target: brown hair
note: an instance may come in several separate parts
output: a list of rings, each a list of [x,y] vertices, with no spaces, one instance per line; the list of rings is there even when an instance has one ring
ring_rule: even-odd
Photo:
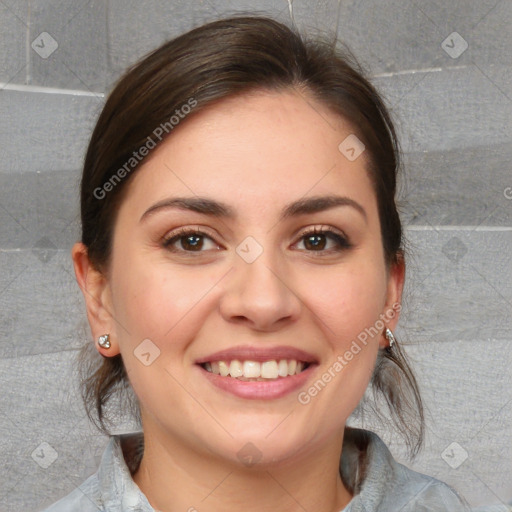
[[[383,101],[350,54],[323,40],[309,41],[279,22],[260,16],[236,16],[203,25],[167,42],[130,68],[111,92],[99,117],[87,151],[81,184],[82,241],[94,266],[100,270],[107,272],[117,211],[131,178],[144,159],[132,160],[142,147],[159,143],[172,134],[172,118],[187,112],[185,105],[193,106],[190,116],[216,101],[253,90],[282,90],[294,88],[310,96],[347,120],[357,136],[365,145],[369,160],[368,171],[376,192],[386,264],[391,265],[403,258],[401,223],[395,202],[396,182],[400,164],[398,142],[392,122]],[[424,429],[423,406],[415,378],[399,345],[395,344],[393,348],[380,350],[371,383],[374,392],[382,394],[391,412],[392,420],[404,437],[413,457],[422,446]],[[82,390],[88,416],[106,433],[109,421],[105,409],[106,403],[122,389],[130,389],[121,356],[101,359],[91,357],[88,343],[81,355]]]

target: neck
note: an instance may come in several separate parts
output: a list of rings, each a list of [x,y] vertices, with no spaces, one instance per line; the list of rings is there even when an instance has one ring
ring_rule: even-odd
[[[164,512],[173,512],[179,510],[191,512],[238,511],[254,512],[264,510],[279,510],[283,512],[302,512],[309,509],[318,512],[340,512],[353,497],[342,481],[339,472],[339,462],[343,440],[343,431],[314,452],[293,457],[287,461],[259,466],[246,467],[189,449],[184,442],[173,442],[157,435],[145,436],[144,454],[137,472],[133,475],[133,479],[155,509]]]

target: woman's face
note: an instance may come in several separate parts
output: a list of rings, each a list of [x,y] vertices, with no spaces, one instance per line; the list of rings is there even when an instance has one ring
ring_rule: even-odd
[[[241,463],[251,458],[263,461],[292,460],[302,453],[339,441],[345,422],[363,395],[373,370],[379,346],[385,346],[381,319],[401,296],[401,272],[385,266],[375,194],[366,170],[365,152],[354,160],[350,149],[343,154],[338,147],[352,132],[349,126],[318,103],[291,91],[286,93],[264,92],[224,100],[185,121],[151,156],[133,178],[116,220],[110,269],[103,299],[113,318],[92,329],[99,334],[110,331],[113,347],[104,354],[121,353],[132,385],[140,401],[144,429],[192,451]],[[379,333],[361,343],[361,332],[376,325]],[[338,198],[338,203],[318,200],[325,197]],[[397,317],[386,324],[393,328]]]

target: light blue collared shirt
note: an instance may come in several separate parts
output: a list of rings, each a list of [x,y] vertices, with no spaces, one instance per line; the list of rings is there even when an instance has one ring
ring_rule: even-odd
[[[511,512],[512,508],[505,505],[488,506],[472,509],[446,484],[434,478],[414,471],[395,461],[390,451],[378,435],[370,431],[346,426],[340,463],[340,473],[343,481],[354,497],[342,512]],[[42,512],[156,512],[130,475],[139,464],[143,449],[143,433],[130,434],[112,436],[103,454],[98,471],[67,496]]]

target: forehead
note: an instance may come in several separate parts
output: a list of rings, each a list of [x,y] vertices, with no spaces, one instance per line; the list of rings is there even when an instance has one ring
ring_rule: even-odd
[[[364,152],[352,162],[338,148],[348,137],[353,137],[353,131],[346,121],[323,105],[296,91],[272,92],[260,91],[222,100],[192,115],[175,128],[169,137],[155,149],[133,178],[129,194],[144,202],[162,199],[170,195],[212,195],[228,204],[239,200],[273,204],[289,202],[290,196],[298,197],[331,193],[355,194],[359,201],[372,200],[373,190],[366,169],[366,156]]]

